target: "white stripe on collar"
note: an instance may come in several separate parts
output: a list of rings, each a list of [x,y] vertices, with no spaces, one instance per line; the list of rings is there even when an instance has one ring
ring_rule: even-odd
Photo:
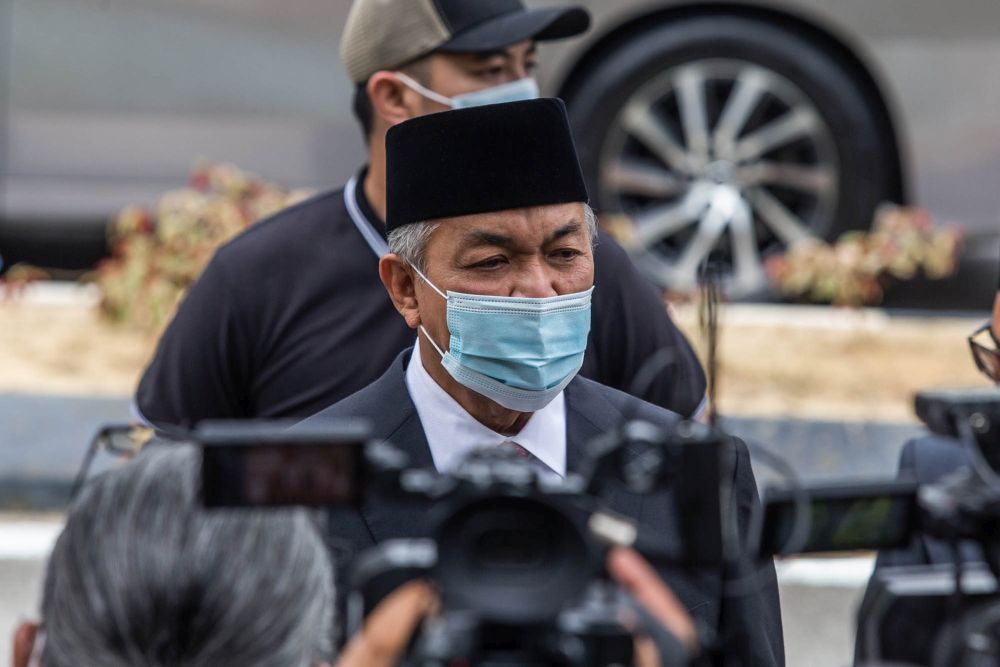
[[[358,182],[357,175],[353,175],[344,187],[344,199],[347,210],[353,222],[378,259],[389,253],[387,242],[375,230],[370,222],[366,218],[357,202],[357,192]]]

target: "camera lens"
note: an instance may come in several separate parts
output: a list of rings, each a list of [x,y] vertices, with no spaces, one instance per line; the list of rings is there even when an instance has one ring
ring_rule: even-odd
[[[597,573],[599,560],[592,552],[579,521],[569,508],[558,507],[549,499],[496,496],[472,500],[450,513],[438,527],[438,559],[433,576],[441,587],[448,607],[475,611],[482,619],[499,622],[529,623],[553,619],[564,606],[582,591]]]

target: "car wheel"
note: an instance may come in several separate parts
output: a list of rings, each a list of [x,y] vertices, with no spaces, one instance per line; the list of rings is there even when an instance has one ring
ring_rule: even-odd
[[[685,290],[695,286],[700,267],[710,255],[724,261],[728,294],[742,297],[759,291],[766,285],[763,258],[808,237],[832,240],[844,230],[867,227],[877,204],[891,196],[895,161],[876,107],[846,67],[820,46],[789,29],[752,18],[716,15],[683,19],[643,32],[598,60],[566,94],[584,171],[603,221],[619,221],[612,227],[647,273],[663,287]]]

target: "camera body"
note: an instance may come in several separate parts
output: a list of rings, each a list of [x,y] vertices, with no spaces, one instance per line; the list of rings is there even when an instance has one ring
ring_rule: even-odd
[[[466,662],[479,665],[631,665],[634,628],[621,624],[635,605],[607,576],[603,566],[609,545],[631,545],[656,562],[716,568],[726,559],[726,545],[736,541],[724,531],[736,523],[729,515],[728,481],[732,479],[732,440],[699,424],[683,424],[670,433],[643,422],[629,422],[592,445],[589,464],[562,479],[541,474],[534,462],[503,446],[476,450],[453,475],[412,467],[405,453],[389,443],[368,441],[356,424],[315,432],[270,430],[266,424],[214,425],[195,435],[203,447],[203,483],[206,506],[262,506],[296,504],[337,510],[362,508],[372,500],[419,507],[429,529],[417,539],[386,541],[355,559],[345,636],[355,631],[374,606],[402,583],[420,577],[432,580],[442,596],[442,613],[422,628],[408,654],[409,664],[432,665]],[[673,521],[683,538],[666,543],[653,531],[607,509],[614,494],[651,495],[673,493],[678,511]],[[334,494],[321,495],[310,481],[297,496],[291,474],[279,474],[287,465],[294,471],[317,466],[327,478],[359,480],[354,486],[338,483]]]
[[[998,656],[997,633],[1000,628],[1000,590],[995,576],[984,563],[966,564],[961,570],[952,565],[885,568],[874,573],[866,601],[859,613],[858,644],[859,663],[864,665],[893,664],[927,665],[931,667],[952,667],[966,665],[996,665]]]
[[[476,450],[453,475],[442,476],[433,471],[409,469],[405,456],[386,443],[375,443],[367,450],[374,493],[426,504],[430,527],[427,539],[386,541],[360,557],[354,574],[351,616],[356,623],[389,592],[408,579],[425,576],[435,582],[442,595],[443,615],[425,627],[410,656],[411,664],[544,665],[631,665],[632,633],[620,623],[631,604],[607,578],[603,564],[609,544],[628,544],[660,562],[713,567],[723,561],[721,528],[727,524],[720,480],[726,478],[730,440],[700,425],[686,425],[669,434],[644,422],[631,422],[592,445],[590,464],[561,480],[542,475],[531,461],[502,446]],[[618,491],[642,496],[659,493],[669,486],[687,511],[678,516],[682,544],[657,542],[652,531],[607,511],[608,498]]]
[[[374,476],[383,480],[382,493],[401,495],[417,502],[427,502],[430,529],[429,538],[387,541],[361,555],[354,570],[351,615],[355,624],[386,595],[407,580],[422,576],[434,581],[442,597],[442,615],[426,623],[409,654],[408,664],[427,665],[462,663],[481,665],[590,665],[630,664],[632,656],[631,634],[620,622],[623,598],[602,575],[606,546],[591,536],[586,525],[592,508],[581,478],[553,480],[541,476],[530,460],[520,457],[511,449],[493,447],[474,452],[454,475],[443,476],[429,470],[409,469],[382,444],[373,447],[369,461],[380,471]]]
[[[971,466],[955,470],[930,485],[902,479],[890,482],[781,488],[764,493],[762,519],[756,531],[760,556],[867,549],[899,549],[911,546],[919,535],[928,536],[952,546],[956,556],[973,541],[983,553],[983,562],[967,563],[959,556],[954,564],[878,568],[859,612],[857,662],[866,665],[1000,665],[1000,509],[1000,479],[997,475],[1000,446],[1000,391],[928,391],[916,397],[916,411],[933,432],[952,438],[956,448],[965,447]]]

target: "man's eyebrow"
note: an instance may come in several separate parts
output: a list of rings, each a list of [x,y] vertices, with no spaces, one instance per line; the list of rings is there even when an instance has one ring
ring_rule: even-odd
[[[463,240],[463,244],[471,247],[488,246],[499,246],[507,248],[511,248],[515,246],[516,242],[512,237],[483,230],[474,230],[465,234]]]
[[[579,222],[573,221],[559,228],[552,234],[548,240],[550,242],[558,240],[562,238],[580,233],[582,228]]]
[[[473,230],[466,233],[462,239],[463,245],[468,247],[497,246],[507,248],[514,248],[518,246],[517,240],[513,237],[484,230]],[[546,241],[548,243],[580,233],[583,228],[579,222],[573,221],[554,231]]]

